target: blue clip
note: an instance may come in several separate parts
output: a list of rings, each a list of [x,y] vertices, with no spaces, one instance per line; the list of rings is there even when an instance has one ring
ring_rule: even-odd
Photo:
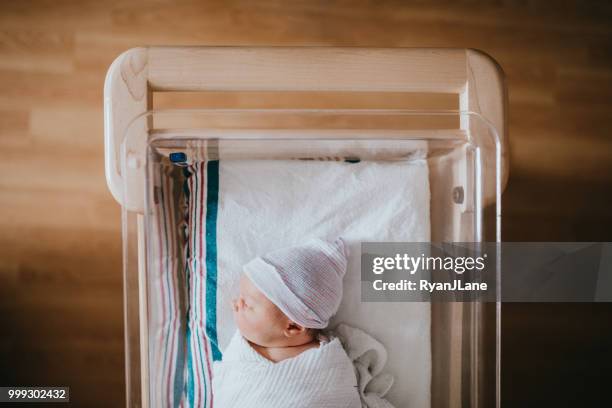
[[[187,161],[187,157],[185,153],[181,152],[174,152],[169,154],[169,160],[174,163],[184,163]]]

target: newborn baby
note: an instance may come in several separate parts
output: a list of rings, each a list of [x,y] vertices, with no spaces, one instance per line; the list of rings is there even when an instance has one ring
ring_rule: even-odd
[[[318,239],[309,241],[304,245],[281,249],[255,259],[244,265],[240,283],[240,296],[233,303],[235,321],[238,329],[224,352],[222,361],[214,363],[213,392],[215,406],[223,408],[361,408],[354,367],[338,339],[321,333],[337,310],[342,297],[342,281],[347,266],[347,248],[340,237],[332,243]]]

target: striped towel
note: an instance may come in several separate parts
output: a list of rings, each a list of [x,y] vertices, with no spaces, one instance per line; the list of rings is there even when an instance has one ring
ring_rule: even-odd
[[[148,234],[148,307],[149,387],[151,407],[170,407],[179,406],[184,390],[186,311],[187,303],[184,291],[186,275],[184,265],[184,249],[182,231],[186,230],[187,226],[181,214],[182,194],[179,183],[180,169],[167,161],[163,161],[160,165],[156,166],[153,174],[152,202]]]
[[[189,309],[187,315],[186,348],[185,387],[183,399],[184,406],[210,408],[214,406],[212,392],[212,362],[221,360],[221,354],[218,343],[217,334],[216,298],[217,294],[217,257],[216,246],[219,175],[219,160],[196,162],[185,169],[187,176],[185,192],[188,204],[188,218],[189,222],[186,263],[188,274]]]
[[[152,407],[195,407],[212,408],[212,362],[221,359],[216,332],[216,222],[218,175],[218,161],[200,161],[186,167],[179,167],[163,159],[153,175],[151,218],[149,233],[149,283],[148,287],[149,303],[148,311],[149,333],[149,378],[150,402]]]

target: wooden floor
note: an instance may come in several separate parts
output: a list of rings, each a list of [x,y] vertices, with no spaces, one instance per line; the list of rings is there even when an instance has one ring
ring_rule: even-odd
[[[102,89],[106,70],[115,57],[126,48],[147,44],[238,45],[323,45],[469,47],[483,49],[498,60],[507,74],[510,102],[511,179],[504,197],[504,239],[512,241],[612,241],[612,3],[605,1],[570,1],[558,2],[525,0],[408,2],[374,1],[133,1],[24,1],[0,2],[0,385],[70,385],[74,406],[120,406],[124,402],[120,211],[106,187],[103,164]],[[602,376],[610,372],[612,306],[602,305],[505,305],[503,321],[503,406],[604,406],[599,399],[611,398]]]

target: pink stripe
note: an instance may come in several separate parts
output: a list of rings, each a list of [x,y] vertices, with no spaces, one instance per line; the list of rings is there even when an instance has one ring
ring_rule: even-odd
[[[193,196],[195,181],[194,179],[197,178],[197,164],[195,164],[194,170],[192,175],[190,178],[190,190],[192,194],[190,201],[191,212],[190,215],[190,223],[189,230],[192,234],[190,237],[191,252],[192,260],[197,263],[197,255],[195,251],[196,243],[198,236],[193,227],[193,223],[196,221],[195,216],[197,213],[197,200],[195,200]],[[194,322],[197,321],[197,309],[192,308],[189,324],[191,328],[192,335],[190,341],[191,352],[194,359],[192,361],[197,361],[197,338],[198,334]],[[196,280],[197,282],[196,270],[193,269],[190,278],[190,291],[191,289],[190,299],[195,299],[196,291]],[[197,390],[194,390],[194,406],[197,406]],[[197,365],[193,365],[191,368],[193,375],[193,370],[197,370]]]
[[[194,221],[195,209],[195,201],[192,196],[189,201],[189,217],[190,223],[188,227],[190,235],[189,236],[189,243],[188,245],[192,247],[190,252],[191,258],[189,261],[190,265],[192,264],[192,260],[196,258],[193,249],[193,243],[197,235],[193,234],[193,230],[192,223]],[[190,339],[190,348],[193,356],[195,356],[197,333],[193,329],[193,325],[194,317],[192,312],[190,315],[190,320],[188,324],[191,328],[192,335]],[[190,280],[190,299],[194,299],[195,291],[195,280],[196,278],[194,273],[191,273],[189,278]],[[193,180],[195,171],[189,179],[189,191],[193,192],[193,187],[194,185]],[[191,369],[193,367],[188,367]]]
[[[203,264],[202,261],[202,242],[206,232],[202,229],[203,222],[204,194],[205,176],[203,171],[204,167],[203,162],[199,162],[198,175],[198,185],[200,192],[200,198],[198,202],[200,206],[199,209],[199,227],[197,236],[198,240],[198,278],[200,291],[199,292],[200,296],[204,293],[202,289]],[[201,399],[202,381],[200,371],[201,361],[200,364],[196,364],[197,380],[198,387],[195,395]],[[200,297],[198,318],[196,322],[200,330],[197,330],[198,334],[202,334],[202,327],[201,323],[203,318],[202,309],[202,304],[207,300],[203,298],[204,302]],[[199,357],[199,352],[194,354]]]
[[[198,348],[198,337],[200,334],[198,330],[197,321],[199,320],[198,309],[193,303],[192,308],[193,313],[191,314],[189,323],[192,329],[191,346],[194,365],[190,368],[196,373],[197,383],[198,386],[193,390],[194,394],[194,407],[197,407],[200,397],[201,382],[198,361],[199,357]],[[197,268],[194,268],[191,278],[191,296],[192,302],[195,302],[197,291],[197,287],[199,264],[199,256],[196,250],[200,236],[197,230],[193,227],[197,221],[196,217],[198,209],[198,203],[197,198],[192,196],[189,205],[193,207],[190,219],[191,223],[188,230],[193,233],[192,248],[192,256]],[[198,181],[199,163],[196,162],[192,176],[190,178],[190,190],[193,195],[195,184],[199,185]]]
[[[204,168],[203,164],[200,168],[200,223],[199,225],[200,237],[204,236],[205,238],[206,233],[204,224],[203,219],[203,210],[205,206],[204,195],[204,188],[206,185],[206,175],[203,170]],[[202,243],[203,239],[200,239],[199,244],[199,251],[200,261],[202,261],[203,256],[202,251]],[[203,316],[203,306],[202,306],[204,302],[200,302],[199,306],[200,310],[200,316]],[[200,278],[202,277],[203,273],[203,263],[204,262],[200,262]],[[202,280],[200,279],[200,293],[204,293],[203,291]],[[199,319],[198,324],[199,322],[201,328],[202,319]]]
[[[169,367],[168,365],[169,369],[167,378],[168,406],[172,406],[172,390],[173,382],[171,381],[172,373],[172,368],[174,360],[174,341],[175,339],[174,332],[176,321],[176,316],[174,312],[174,322],[173,329],[171,332]],[[166,204],[165,209],[169,208],[170,186],[169,177],[165,177],[165,181],[167,186],[166,194],[164,194],[164,201],[169,201]],[[170,232],[170,237],[166,237],[170,240],[169,254],[166,255],[172,259],[172,236]],[[173,290],[168,292],[171,294],[171,301],[176,308],[176,300],[174,290]],[[168,221],[167,220],[167,214],[168,213],[164,212],[164,222]],[[174,274],[174,267],[173,263],[169,269]],[[163,176],[166,176],[165,172]],[[167,229],[170,231],[170,228]]]

